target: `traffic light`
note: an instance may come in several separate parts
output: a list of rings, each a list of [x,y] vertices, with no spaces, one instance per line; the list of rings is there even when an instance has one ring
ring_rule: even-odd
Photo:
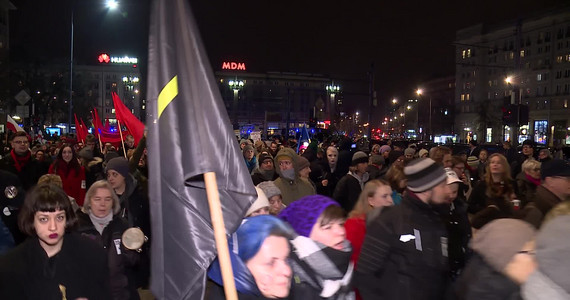
[[[513,113],[514,109],[513,109],[515,105],[512,105],[510,104],[502,107],[503,117],[502,117],[504,125],[514,125],[515,122],[516,124],[516,114]]]

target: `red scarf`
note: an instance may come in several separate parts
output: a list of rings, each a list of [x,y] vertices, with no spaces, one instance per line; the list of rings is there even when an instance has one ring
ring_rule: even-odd
[[[541,183],[540,179],[536,179],[532,177],[525,173],[525,175],[528,181],[529,181],[534,184],[534,185],[539,186]]]
[[[54,171],[55,174],[58,174],[58,172],[63,172],[59,174],[64,174],[66,178],[67,177],[68,177],[71,170],[74,170],[76,176],[78,173],[77,168],[74,168],[71,164],[66,162],[62,159],[58,159],[55,166]]]
[[[13,149],[11,151],[11,156],[14,161],[14,165],[18,172],[21,172],[22,170],[29,161],[30,161],[31,157],[31,152],[29,151],[28,150],[24,156],[20,156],[15,153]]]

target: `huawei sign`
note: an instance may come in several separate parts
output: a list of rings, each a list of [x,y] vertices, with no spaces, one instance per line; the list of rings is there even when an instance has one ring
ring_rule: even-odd
[[[110,61],[110,56],[107,54],[103,53],[98,56],[98,61],[101,63],[109,63]]]
[[[223,62],[222,65],[222,69],[225,70],[241,70],[245,71],[246,70],[245,63],[231,62]]]

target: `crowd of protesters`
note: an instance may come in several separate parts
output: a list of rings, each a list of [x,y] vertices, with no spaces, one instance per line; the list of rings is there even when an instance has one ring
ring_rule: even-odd
[[[249,208],[240,227],[229,239],[236,288],[241,299],[570,299],[570,282],[566,279],[570,249],[570,162],[552,156],[546,148],[536,152],[533,141],[524,141],[521,153],[517,153],[506,143],[502,152],[490,153],[472,141],[466,152],[456,153],[446,146],[422,148],[415,144],[393,142],[356,149],[349,138],[341,136],[299,145],[296,140],[275,139],[267,141],[238,140],[243,161],[256,188],[257,198]],[[95,299],[140,299],[149,283],[151,232],[147,181],[146,142],[144,136],[136,146],[131,135],[123,145],[102,144],[90,134],[84,142],[66,138],[32,146],[26,133],[15,133],[10,140],[10,148],[0,160],[0,202],[3,212],[0,225],[0,299],[82,298]],[[215,260],[208,270],[207,299],[225,299],[219,262]],[[129,233],[139,238],[135,246]]]

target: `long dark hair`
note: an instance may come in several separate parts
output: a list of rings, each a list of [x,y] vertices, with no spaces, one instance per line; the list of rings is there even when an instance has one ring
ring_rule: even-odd
[[[75,174],[78,175],[81,167],[78,160],[77,155],[72,145],[70,144],[64,144],[61,148],[56,158],[53,163],[54,169],[54,171],[57,175],[57,171],[60,167],[66,170],[66,175],[69,175],[69,171],[73,169],[75,170]],[[72,158],[70,162],[68,163],[65,162],[62,156],[63,152],[66,147],[70,147],[72,154]]]

